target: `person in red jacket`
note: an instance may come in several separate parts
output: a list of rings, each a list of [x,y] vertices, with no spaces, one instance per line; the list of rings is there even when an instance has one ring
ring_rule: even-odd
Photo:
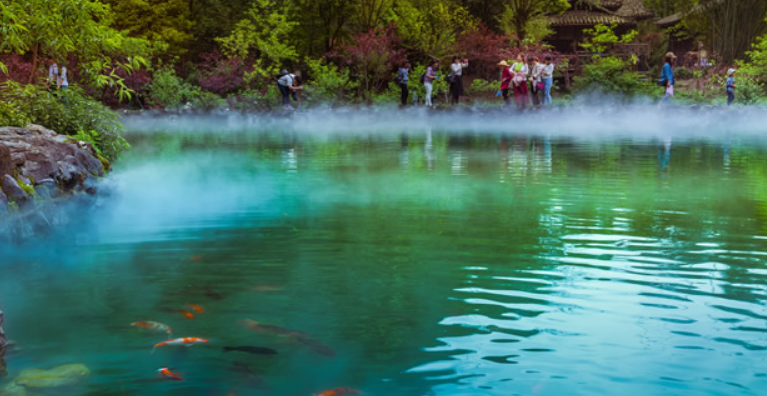
[[[509,87],[513,77],[508,64],[506,61],[501,61],[498,65],[502,72],[501,81],[501,85],[500,89],[506,106],[510,106],[510,100],[508,95],[509,91]]]

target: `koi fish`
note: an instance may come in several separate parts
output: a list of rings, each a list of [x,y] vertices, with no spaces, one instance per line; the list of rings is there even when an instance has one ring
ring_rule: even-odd
[[[201,256],[195,256],[191,258],[190,261],[199,261],[201,258]]]
[[[186,318],[190,319],[194,319],[195,318],[193,314],[188,311],[181,309],[178,311],[183,314]]]
[[[205,296],[213,300],[221,300],[225,297],[213,289],[209,287],[206,287],[204,292]]]
[[[274,335],[279,336],[285,336],[299,338],[307,338],[308,334],[293,330],[285,328],[280,326],[267,324],[262,324],[250,319],[247,319],[240,322],[242,323],[251,330],[255,331]]]
[[[189,347],[195,344],[202,343],[208,343],[209,341],[205,339],[194,337],[186,337],[182,338],[178,338],[158,343],[152,348],[152,354],[156,348],[162,346],[169,345],[173,345],[178,346],[183,345]]]
[[[364,394],[360,391],[355,389],[342,387],[343,388],[338,388],[321,392],[314,395],[315,396],[332,396],[353,395],[360,395]]]
[[[174,373],[168,368],[164,367],[157,370],[158,375],[159,375],[164,378],[169,379],[180,381],[183,381],[183,379],[175,373]]]
[[[320,355],[331,357],[335,357],[336,353],[333,349],[326,345],[316,340],[309,338],[296,338],[295,341],[307,347],[312,351]]]
[[[168,326],[164,324],[158,322],[150,321],[139,321],[131,323],[131,327],[132,326],[147,330],[151,330],[159,332],[163,332],[169,335],[172,334],[172,329]]]
[[[276,350],[270,348],[251,346],[245,346],[227,347],[223,347],[223,352],[237,351],[249,353],[253,354],[272,355],[279,354]]]
[[[198,305],[194,304],[186,304],[197,312],[199,313],[203,313],[204,311],[204,309]]]
[[[244,363],[235,360],[229,370],[241,374],[243,375],[247,385],[252,388],[263,390],[268,390],[269,388],[265,381],[260,377],[249,367]]]

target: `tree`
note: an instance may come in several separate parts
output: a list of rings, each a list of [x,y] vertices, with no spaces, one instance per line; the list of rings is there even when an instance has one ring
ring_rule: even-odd
[[[291,20],[299,21],[293,40],[302,48],[301,52],[310,56],[319,57],[334,50],[346,33],[347,29],[353,20],[355,11],[354,0],[293,0],[291,10]]]
[[[417,50],[423,54],[435,58],[445,58],[453,47],[458,36],[477,28],[478,24],[477,20],[471,15],[467,9],[451,2],[440,0],[402,0],[397,3],[390,17],[390,22],[396,24],[398,33],[409,47]]]
[[[181,55],[187,51],[187,46],[192,38],[191,31],[192,24],[188,0],[105,0],[111,7],[114,14],[120,16],[114,20],[113,27],[123,31],[134,37],[140,37],[152,41],[163,42],[169,44],[169,54],[174,55]]]
[[[404,52],[400,47],[400,38],[396,35],[396,26],[390,25],[387,29],[377,28],[355,37],[350,44],[342,46],[340,54],[329,54],[330,57],[339,56],[346,61],[348,65],[353,67],[361,81],[359,86],[361,97],[370,100],[369,94],[371,90],[378,90],[385,86],[390,73],[404,58]]]
[[[215,39],[221,44],[224,51],[228,56],[246,59],[250,57],[254,58],[253,74],[249,77],[266,77],[277,73],[283,62],[297,60],[297,52],[295,48],[290,42],[289,38],[297,23],[288,19],[288,10],[285,4],[278,4],[271,0],[254,0],[243,19],[236,26],[229,36]]]
[[[147,40],[129,38],[123,33],[111,27],[112,15],[108,6],[95,0],[61,0],[54,2],[43,0],[10,0],[0,4],[0,27],[3,31],[3,41],[0,45],[0,51],[21,54],[31,53],[32,67],[26,83],[32,83],[39,67],[40,57],[50,57],[63,60],[70,54],[75,55],[91,82],[98,86],[116,86],[121,98],[130,92],[116,72],[120,69],[131,71],[147,63],[143,56],[151,54],[154,49]]]
[[[569,8],[570,4],[568,0],[505,0],[507,8],[506,11],[512,32],[518,36],[520,40],[526,40],[528,33],[535,25],[530,24],[536,24],[540,25],[540,20],[547,15],[563,12]]]

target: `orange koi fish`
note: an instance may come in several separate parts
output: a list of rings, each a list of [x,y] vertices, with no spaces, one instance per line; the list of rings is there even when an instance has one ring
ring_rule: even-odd
[[[201,258],[201,256],[195,256],[191,258],[190,261],[199,261]]]
[[[327,390],[316,394],[313,396],[332,396],[353,395],[362,395],[363,393],[358,390],[350,388],[335,388],[337,389]]]
[[[204,311],[205,310],[201,307],[195,304],[186,304],[197,312],[199,313],[203,313]]]
[[[195,318],[193,314],[188,311],[181,309],[178,311],[183,314],[186,318],[190,319],[194,319]]]
[[[194,337],[185,337],[183,338],[179,338],[161,342],[153,346],[152,354],[156,348],[161,346],[170,345],[178,346],[183,345],[189,347],[196,344],[201,343],[208,343],[209,341],[205,339]]]
[[[170,369],[166,368],[161,368],[157,370],[157,372],[160,376],[164,378],[169,379],[180,381],[183,381],[183,379],[175,373],[173,373]]]
[[[147,330],[151,330],[159,332],[163,332],[169,335],[173,333],[170,327],[161,323],[152,321],[139,321],[131,323],[131,327],[132,326]]]

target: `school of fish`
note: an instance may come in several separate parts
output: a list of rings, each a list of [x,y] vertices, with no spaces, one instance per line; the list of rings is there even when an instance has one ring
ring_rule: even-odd
[[[247,328],[253,331],[283,338],[292,343],[299,344],[320,355],[331,357],[336,356],[335,351],[328,346],[312,338],[306,333],[275,325],[261,323],[251,319],[246,319],[240,322]],[[182,337],[155,343],[150,353],[153,353],[158,347],[169,346],[184,346],[189,347],[199,344],[209,344],[209,340],[198,337]],[[137,328],[158,333],[165,333],[169,337],[174,333],[168,325],[154,321],[136,321],[129,325]],[[238,346],[230,347],[224,346],[222,352],[236,351],[260,355],[277,355],[277,351],[271,348],[251,346]],[[319,396],[363,395],[361,391],[350,388],[342,387],[319,392],[312,396]],[[242,373],[261,389],[266,389],[264,382],[243,363],[235,362],[235,368]],[[180,375],[167,367],[162,367],[155,370],[160,378],[175,381],[185,381]],[[191,303],[186,305],[192,309],[199,314],[205,311],[201,306]],[[205,294],[212,299],[219,299],[220,295],[208,288]],[[195,315],[185,309],[178,309],[184,316],[190,319],[194,319]],[[196,256],[191,261],[196,261],[201,258]]]

